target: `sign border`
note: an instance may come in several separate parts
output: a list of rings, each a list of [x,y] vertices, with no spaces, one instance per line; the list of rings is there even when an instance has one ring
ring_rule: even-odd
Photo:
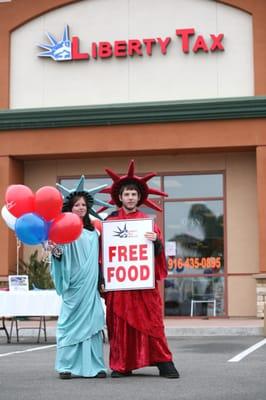
[[[153,275],[153,285],[148,287],[134,288],[105,289],[105,292],[123,291],[132,290],[145,290],[154,289],[155,287],[155,261],[154,250],[152,253],[152,261],[153,265],[151,268]],[[154,218],[150,217],[147,218],[141,218],[135,219],[137,218],[119,219],[112,219],[108,220],[108,219],[102,222],[103,225],[112,222],[124,223],[127,221],[139,221],[148,220],[152,222],[152,228],[154,231]],[[102,263],[103,275],[105,278],[104,269],[104,237],[103,233],[104,227],[102,230],[101,240],[102,252]]]

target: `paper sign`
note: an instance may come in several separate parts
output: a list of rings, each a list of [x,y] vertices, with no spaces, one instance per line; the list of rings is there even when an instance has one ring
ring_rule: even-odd
[[[135,219],[129,220],[108,220],[103,222],[102,240],[103,256],[103,270],[105,281],[105,290],[116,290],[145,289],[154,288],[155,283],[154,274],[154,247],[153,242],[144,237],[145,232],[153,232],[153,219],[148,218],[139,220]]]
[[[9,275],[9,291],[27,291],[29,290],[29,286],[28,275]]]
[[[165,252],[166,256],[176,256],[176,242],[174,241],[167,241],[166,243]]]

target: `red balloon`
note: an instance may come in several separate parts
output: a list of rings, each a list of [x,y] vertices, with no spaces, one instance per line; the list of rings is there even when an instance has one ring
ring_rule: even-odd
[[[74,241],[79,237],[81,233],[83,228],[83,224],[81,218],[77,215],[71,212],[66,212],[61,214],[57,217],[54,220],[51,224],[48,237],[50,240],[58,244],[65,244]]]
[[[102,233],[102,222],[98,219],[91,219],[91,222],[95,229],[98,231],[99,235]]]
[[[10,213],[16,217],[20,217],[22,215],[26,213],[34,212],[35,207],[34,200],[34,195],[30,188],[24,185],[16,184],[17,185],[12,185],[7,188],[5,196],[5,203],[7,208]]]
[[[57,217],[61,213],[63,202],[61,193],[57,189],[53,187],[48,186],[44,186],[37,190],[35,197],[35,212],[41,216],[47,221],[49,221]]]

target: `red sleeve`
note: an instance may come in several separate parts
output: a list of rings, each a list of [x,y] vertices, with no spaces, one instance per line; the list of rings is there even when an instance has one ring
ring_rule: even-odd
[[[156,232],[158,236],[158,239],[161,241],[162,245],[162,250],[159,255],[158,254],[155,258],[155,278],[156,280],[160,280],[166,278],[168,273],[167,269],[167,265],[166,261],[165,252],[163,241],[163,238],[160,230],[156,224],[154,224],[154,232]]]

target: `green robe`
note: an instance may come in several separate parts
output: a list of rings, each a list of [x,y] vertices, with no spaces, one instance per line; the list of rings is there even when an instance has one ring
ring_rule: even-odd
[[[89,231],[84,228],[81,236],[75,241],[69,244],[63,246],[63,254],[61,260],[52,257],[52,268],[51,272],[55,285],[57,293],[62,296],[62,306],[57,326],[57,343],[56,370],[59,372],[70,372],[74,375],[88,377],[92,377],[101,371],[107,371],[104,364],[103,353],[102,332],[104,325],[104,313],[100,296],[98,290],[98,275],[99,271],[98,262],[98,237],[96,231]]]

